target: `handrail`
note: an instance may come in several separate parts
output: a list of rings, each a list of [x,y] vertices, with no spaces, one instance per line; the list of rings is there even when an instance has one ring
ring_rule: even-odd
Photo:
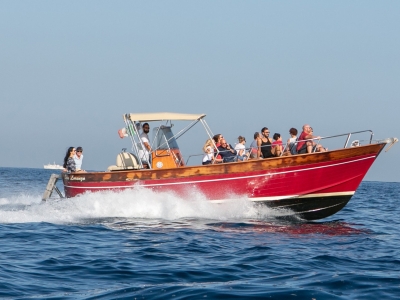
[[[370,145],[372,143],[373,131],[371,130],[362,130],[364,131],[359,131],[353,132],[342,134],[325,137],[320,138],[323,139],[325,139],[339,137],[347,135],[362,133],[369,132],[371,133],[370,141]],[[348,147],[346,143],[344,148]]]
[[[186,164],[184,165],[188,165],[189,159],[192,157],[200,156],[204,156],[204,154],[195,154],[188,156],[188,157],[186,161]]]
[[[369,143],[370,145],[372,142],[373,135],[374,135],[372,130],[362,130],[364,131],[359,131],[347,133],[336,135],[324,137],[308,139],[304,140],[298,140],[294,142],[292,142],[296,145],[300,142],[306,142],[312,140],[318,140],[318,143],[315,145],[319,145],[321,140],[331,139],[333,138],[342,137],[347,135],[346,141],[343,148],[347,148],[349,140],[350,140],[351,136],[351,135],[356,134],[370,132],[370,136]],[[286,143],[281,155],[284,153],[288,146],[288,143]],[[316,148],[315,146],[315,149],[312,151],[315,152]]]
[[[343,148],[347,148],[348,144],[349,141],[352,135],[369,132],[370,134],[369,144],[371,144],[373,139],[373,131],[371,130],[364,130],[362,131],[358,131],[335,135],[317,138],[302,140],[298,140],[294,142],[292,142],[296,145],[300,142],[306,142],[310,140],[314,140],[318,141],[315,145],[320,145],[321,140],[331,139],[340,137],[347,136],[346,141]],[[186,164],[187,166],[190,159],[190,158],[198,156],[202,156],[205,154],[194,154],[187,157]],[[283,149],[281,154],[279,155],[281,156],[284,154],[287,149],[289,145],[288,143],[285,143],[285,147]],[[264,145],[259,147],[265,147],[272,147],[272,145]],[[218,155],[219,152],[222,152],[217,149],[215,155]],[[248,151],[252,148],[250,147],[244,150]],[[316,146],[313,150],[314,153],[316,150]]]

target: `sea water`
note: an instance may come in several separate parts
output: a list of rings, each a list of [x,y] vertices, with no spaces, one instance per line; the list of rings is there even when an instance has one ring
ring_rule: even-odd
[[[363,182],[347,206],[334,216],[316,222],[302,222],[278,218],[279,212],[241,200],[227,205],[212,205],[199,193],[194,190],[184,198],[168,193],[156,193],[145,189],[87,194],[69,199],[52,199],[43,203],[41,199],[50,175],[58,171],[36,169],[0,168],[0,299],[214,299],[218,298],[237,299],[400,299],[400,183],[380,182]]]

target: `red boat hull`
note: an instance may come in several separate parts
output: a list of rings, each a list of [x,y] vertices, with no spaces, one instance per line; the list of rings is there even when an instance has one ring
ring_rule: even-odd
[[[218,203],[229,201],[240,198],[247,198],[252,201],[264,204],[273,208],[286,209],[302,219],[311,220],[324,218],[341,210],[347,203],[355,192],[363,178],[385,144],[374,144],[370,145],[321,153],[317,153],[242,162],[161,170],[128,170],[113,172],[103,172],[64,174],[63,178],[66,197],[72,197],[85,192],[95,192],[107,190],[121,190],[138,186],[152,189],[156,191],[172,191],[183,197],[189,197],[193,191],[200,192],[209,200]]]

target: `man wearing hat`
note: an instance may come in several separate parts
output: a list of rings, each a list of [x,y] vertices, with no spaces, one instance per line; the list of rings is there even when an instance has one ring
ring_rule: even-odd
[[[82,169],[81,167],[82,167],[83,156],[82,151],[83,153],[83,148],[80,146],[76,148],[76,153],[73,157],[76,165],[76,170],[78,171]]]

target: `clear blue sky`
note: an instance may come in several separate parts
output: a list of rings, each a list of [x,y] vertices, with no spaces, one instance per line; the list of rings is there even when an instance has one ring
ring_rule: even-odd
[[[233,144],[238,135],[245,135],[250,142],[254,133],[266,125],[273,132],[280,132],[286,141],[289,127],[301,128],[304,123],[311,123],[316,134],[323,136],[372,128],[376,138],[399,137],[400,121],[400,1],[15,1],[2,0],[0,4],[0,131],[1,148],[0,167],[40,167],[49,162],[61,163],[68,146],[84,146],[84,168],[102,170],[114,163],[116,154],[129,144],[117,136],[117,130],[123,126],[122,113],[168,111],[188,113],[205,113],[214,133],[221,132]],[[396,145],[387,153],[382,153],[368,174],[366,180],[400,181],[400,145]],[[194,145],[199,151],[206,137],[200,136]]]

